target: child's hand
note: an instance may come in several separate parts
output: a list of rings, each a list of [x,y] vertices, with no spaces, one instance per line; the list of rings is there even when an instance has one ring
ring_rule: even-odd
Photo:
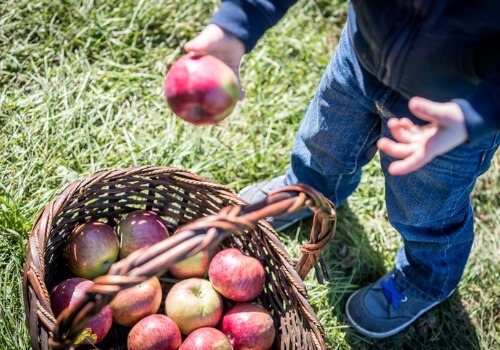
[[[244,94],[241,85],[239,70],[242,58],[245,53],[245,46],[241,40],[232,34],[225,31],[215,24],[209,24],[206,28],[193,39],[185,44],[184,48],[186,52],[192,52],[198,54],[208,54],[217,57],[228,65],[236,73],[240,87],[240,99],[244,98]]]
[[[453,149],[467,140],[467,132],[462,111],[458,105],[453,102],[441,103],[435,102],[419,97],[414,97],[409,102],[409,109],[417,117],[430,123],[422,126],[417,125],[407,118],[391,118],[387,124],[395,141],[385,137],[379,139],[377,145],[381,151],[392,157],[400,159],[391,163],[388,170],[393,175],[403,175],[419,169],[431,161],[436,157]]]

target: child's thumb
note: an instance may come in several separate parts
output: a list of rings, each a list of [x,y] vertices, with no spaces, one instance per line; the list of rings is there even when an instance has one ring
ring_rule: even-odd
[[[409,102],[409,108],[412,113],[417,117],[423,120],[428,122],[432,122],[438,119],[441,115],[443,111],[441,103],[437,103],[433,101],[424,98],[418,97],[413,97]]]
[[[184,46],[184,50],[187,52],[200,52],[204,50],[204,46],[202,41],[198,38],[200,37],[195,37],[195,38],[187,42]]]

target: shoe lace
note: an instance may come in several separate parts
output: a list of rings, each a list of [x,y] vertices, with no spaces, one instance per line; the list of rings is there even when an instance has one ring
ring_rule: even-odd
[[[399,301],[403,302],[403,303],[407,301],[407,297],[401,292],[397,290],[394,281],[394,277],[392,276],[388,279],[387,283],[385,282],[381,282],[381,287],[383,288],[383,292],[385,296],[389,303],[393,305],[395,309],[399,309]]]

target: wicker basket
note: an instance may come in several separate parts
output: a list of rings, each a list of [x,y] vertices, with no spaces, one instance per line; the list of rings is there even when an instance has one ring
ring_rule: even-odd
[[[335,211],[331,203],[315,190],[306,186],[292,186],[272,193],[261,203],[247,205],[227,187],[202,178],[186,170],[176,168],[151,166],[100,171],[70,184],[44,208],[31,230],[23,282],[25,309],[33,349],[73,348],[72,344],[89,319],[109,303],[117,292],[141,282],[154,275],[162,276],[171,264],[211,247],[238,247],[247,254],[259,259],[266,268],[266,287],[258,298],[260,303],[271,310],[278,332],[273,349],[325,349],[322,327],[309,303],[303,280],[314,266],[320,282],[325,273],[320,254],[332,239],[335,231]],[[113,265],[107,275],[96,278],[94,286],[87,292],[86,297],[72,312],[63,312],[56,320],[50,306],[49,291],[58,283],[71,276],[62,255],[66,239],[73,228],[80,223],[99,220],[114,227],[123,215],[137,209],[153,210],[162,216],[171,232],[178,232],[165,240],[131,255]],[[299,259],[291,259],[275,232],[263,218],[284,214],[304,207],[309,206],[315,213],[309,244],[302,245]],[[114,326],[99,348],[106,349],[126,349],[127,328]]]

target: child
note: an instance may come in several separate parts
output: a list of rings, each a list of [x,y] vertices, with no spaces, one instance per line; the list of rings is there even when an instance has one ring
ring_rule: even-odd
[[[486,1],[480,5],[471,1],[445,1],[433,2],[372,0],[368,1],[353,0],[349,5],[348,19],[338,45],[301,124],[291,155],[291,167],[285,175],[245,188],[240,195],[249,202],[258,201],[271,190],[288,184],[305,183],[317,188],[338,207],[343,204],[359,183],[362,169],[380,148],[381,166],[385,176],[387,209],[389,220],[402,236],[403,244],[396,257],[394,268],[374,283],[355,292],[347,301],[346,314],[353,326],[363,334],[378,338],[388,337],[404,329],[425,312],[450,296],[460,281],[473,241],[473,211],[471,207],[470,194],[478,176],[486,171],[500,142],[500,20],[500,1]],[[242,55],[251,51],[264,32],[278,22],[294,1],[262,0],[224,1],[208,26],[195,38],[184,46],[186,51],[211,54],[223,60],[238,74]],[[271,221],[279,231],[311,213],[307,210]]]

